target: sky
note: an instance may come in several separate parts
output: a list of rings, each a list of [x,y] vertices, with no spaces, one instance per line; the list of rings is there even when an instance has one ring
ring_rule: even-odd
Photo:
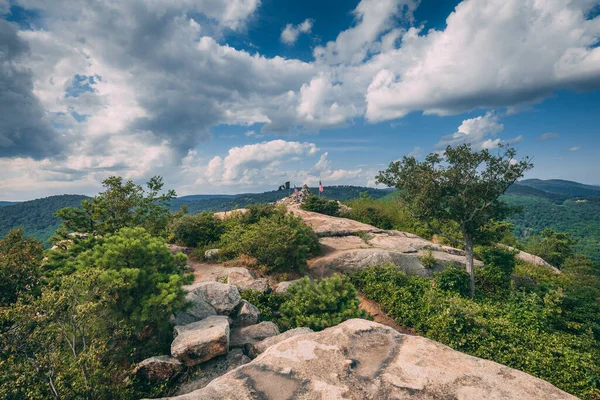
[[[526,177],[565,179],[600,185],[600,0],[329,0],[0,0],[0,200],[18,201],[66,193],[93,195],[101,190],[101,181],[114,174],[142,183],[155,174],[163,176],[167,188],[176,188],[178,195],[259,192],[276,189],[282,183],[375,185],[374,176],[391,162],[407,155],[420,158],[451,145],[471,142],[472,148],[495,150],[502,143],[516,147],[519,157],[531,156],[535,166]]]

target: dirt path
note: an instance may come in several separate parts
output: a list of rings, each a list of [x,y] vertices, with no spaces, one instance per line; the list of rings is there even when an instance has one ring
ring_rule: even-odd
[[[370,314],[374,317],[374,321],[390,327],[394,329],[403,334],[415,335],[414,329],[398,325],[395,321],[382,311],[378,304],[374,301],[368,299],[361,294],[358,295],[360,302],[359,307],[364,310]]]

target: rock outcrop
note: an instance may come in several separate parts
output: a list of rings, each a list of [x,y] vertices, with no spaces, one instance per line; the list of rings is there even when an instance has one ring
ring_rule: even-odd
[[[267,338],[278,335],[280,333],[277,325],[270,321],[264,321],[258,324],[245,327],[233,328],[231,331],[230,347],[235,348],[245,348],[249,345],[254,344]]]
[[[283,341],[292,337],[313,332],[313,330],[309,328],[305,327],[298,328],[292,329],[278,335],[267,338],[259,342],[247,345],[247,349],[249,357],[254,358],[261,354],[269,348]]]
[[[175,326],[174,331],[175,338],[171,345],[171,355],[182,362],[189,367],[211,359],[219,355],[226,354],[229,350],[230,331],[228,318],[224,316],[210,316],[200,321],[185,325],[179,326]]]
[[[257,324],[260,318],[260,312],[257,307],[245,300],[241,300],[241,301],[235,311],[231,316],[232,321],[231,326],[236,327],[245,327],[251,325]]]
[[[525,373],[498,364],[461,353],[439,343],[417,336],[403,335],[392,329],[377,323],[358,319],[354,319],[320,332],[294,336],[271,347],[254,360],[214,380],[204,388],[171,400],[262,399],[434,399],[495,399],[566,400],[575,398],[550,384]]]
[[[266,292],[269,288],[268,281],[266,278],[262,278],[256,279],[247,269],[239,268],[236,270],[228,273],[227,282],[230,285],[235,286],[241,291],[248,290],[252,290],[257,291],[262,293]]]

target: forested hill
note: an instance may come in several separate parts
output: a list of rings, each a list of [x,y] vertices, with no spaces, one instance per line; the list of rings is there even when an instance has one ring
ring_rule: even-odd
[[[551,229],[557,232],[565,232],[570,234],[576,242],[575,248],[579,252],[586,255],[595,261],[600,263],[600,188],[569,181],[559,180],[548,180],[528,179],[512,186],[502,198],[510,204],[522,207],[523,212],[514,215],[509,219],[515,226],[515,234],[523,240],[546,229]]]
[[[178,210],[181,205],[186,205],[190,213],[197,213],[203,211],[226,211],[244,207],[251,204],[270,203],[285,197],[289,194],[288,190],[274,191],[260,193],[253,193],[236,195],[236,196],[208,198],[198,200],[192,199],[197,196],[186,196],[179,198],[172,202],[172,210]],[[356,186],[325,186],[323,196],[327,198],[342,201],[358,198],[362,192],[366,192],[374,199],[380,198],[392,192],[392,189],[379,189]],[[313,194],[318,194],[318,188],[309,188]]]
[[[82,195],[59,195],[0,207],[0,238],[12,229],[22,226],[26,235],[35,237],[47,245],[47,241],[61,223],[53,214],[58,210],[65,207],[79,206],[81,201],[89,198]],[[191,214],[203,211],[226,211],[247,206],[253,204],[274,202],[288,195],[288,190],[283,191],[276,191],[235,195],[198,195],[184,196],[176,199],[171,203],[174,211],[179,209],[181,205],[186,205]],[[334,199],[342,201],[357,198],[362,192],[366,192],[373,198],[378,199],[391,192],[391,189],[378,189],[355,186],[329,186],[324,188],[323,195],[329,199]],[[313,193],[318,193],[318,188],[310,188]]]
[[[4,201],[0,201],[0,207],[8,206],[11,205],[16,204],[16,202]]]
[[[0,237],[4,236],[7,232],[14,228],[22,226],[26,235],[36,237],[47,245],[46,241],[60,225],[60,221],[53,214],[61,208],[73,206],[78,207],[83,199],[88,199],[88,196],[78,195],[59,195],[8,205],[0,208]]]

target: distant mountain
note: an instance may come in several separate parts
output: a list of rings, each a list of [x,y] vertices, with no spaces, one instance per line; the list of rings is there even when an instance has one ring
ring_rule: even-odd
[[[570,197],[583,196],[600,196],[600,187],[592,185],[588,185],[566,180],[553,179],[551,180],[527,179],[518,182],[518,185],[526,186],[547,192],[565,195]]]
[[[82,195],[58,195],[30,201],[22,202],[11,205],[0,207],[0,237],[4,236],[7,232],[14,228],[22,226],[26,235],[33,236],[37,238],[47,245],[47,241],[60,224],[60,220],[53,215],[57,211],[62,208],[71,206],[78,207],[82,200],[90,198]]]
[[[190,195],[178,197],[177,200],[182,201],[191,201],[202,200],[220,198],[230,198],[235,197],[240,195],[214,194],[202,194],[200,195]]]
[[[519,182],[510,187],[502,199],[511,205],[521,207],[524,211],[514,215],[509,219],[515,226],[515,234],[523,240],[546,229],[569,233],[576,241],[576,251],[586,255],[595,261],[600,263],[600,187],[591,186],[564,180],[550,180],[528,179]]]
[[[17,202],[4,201],[0,201],[0,207],[1,207],[17,204]]]

